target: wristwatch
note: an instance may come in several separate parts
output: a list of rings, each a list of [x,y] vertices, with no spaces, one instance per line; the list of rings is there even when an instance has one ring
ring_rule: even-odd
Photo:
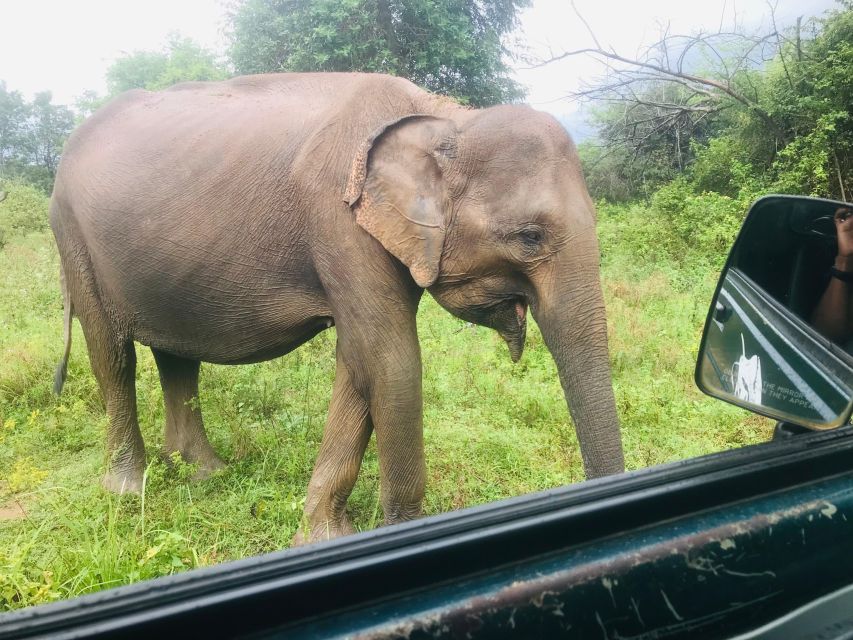
[[[853,271],[843,271],[834,267],[830,267],[830,275],[843,281],[847,283],[853,283]]]

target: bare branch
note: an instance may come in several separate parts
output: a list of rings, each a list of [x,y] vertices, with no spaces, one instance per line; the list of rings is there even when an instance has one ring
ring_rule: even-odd
[[[785,58],[781,37],[779,34],[776,24],[775,14],[777,2],[771,2],[767,0],[767,4],[770,11],[770,15],[773,29],[776,34],[777,38],[778,54],[781,61],[784,72],[790,88],[794,90],[794,84],[791,78]]]
[[[597,49],[601,50],[602,48],[593,31],[590,26],[586,20],[578,10],[575,5],[574,0],[571,0],[571,6],[576,16],[579,18],[586,28],[592,39]]]
[[[695,100],[697,93],[716,103],[731,99],[747,108],[781,139],[784,135],[767,111],[758,103],[754,89],[749,94],[741,90],[738,78],[749,75],[744,72],[761,64],[768,59],[765,53],[767,43],[775,39],[774,54],[782,47],[782,38],[773,20],[773,33],[757,36],[734,32],[700,33],[691,36],[671,34],[668,25],[663,27],[660,39],[633,58],[603,47],[589,24],[572,1],[572,8],[589,33],[595,46],[554,54],[547,59],[533,62],[529,68],[535,68],[574,56],[585,55],[597,59],[609,72],[611,76],[599,80],[596,88],[582,90],[573,94],[575,98],[600,99],[609,94],[636,101],[636,92],[627,92],[633,85],[642,86],[663,81],[675,81],[690,92],[687,98],[681,97],[679,103]],[[715,71],[700,75],[690,70],[691,59],[697,52],[707,57]],[[723,48],[734,44],[742,51],[737,55],[723,54]],[[772,16],[776,6],[769,4]]]
[[[551,59],[534,66],[539,67],[558,60],[584,53],[600,56],[626,64],[653,71],[664,75],[682,79],[718,89],[730,97],[750,108],[760,111],[760,107],[751,100],[733,89],[730,85],[711,78],[702,77],[687,73],[668,69],[657,64],[635,60],[599,49],[582,49],[569,52],[565,52]]]

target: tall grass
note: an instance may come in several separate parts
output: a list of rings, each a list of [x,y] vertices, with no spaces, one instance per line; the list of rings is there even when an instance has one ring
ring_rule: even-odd
[[[206,482],[190,484],[191,469],[160,460],[164,415],[156,368],[148,349],[140,346],[137,376],[139,415],[148,455],[144,496],[111,496],[98,485],[104,468],[104,412],[76,322],[67,386],[59,399],[51,395],[53,368],[61,352],[61,301],[58,289],[58,261],[49,233],[22,231],[8,238],[0,254],[0,609],[17,608],[287,547],[300,522],[306,487],[319,446],[334,375],[334,329],[285,357],[251,366],[202,366],[201,402],[212,444],[229,463],[228,468]],[[493,331],[465,325],[425,296],[418,318],[424,365],[425,434],[428,480],[425,511],[432,514],[583,480],[581,458],[553,364],[536,327],[532,325],[522,362],[512,366],[505,345]],[[615,210],[602,213],[603,278],[608,310],[614,381],[629,470],[764,440],[769,436],[768,422],[700,395],[692,381],[692,370],[704,318],[717,275],[715,266],[683,262],[648,251],[641,259],[625,234],[631,233],[630,212]],[[371,444],[349,506],[355,527],[364,530],[380,525],[377,454]]]

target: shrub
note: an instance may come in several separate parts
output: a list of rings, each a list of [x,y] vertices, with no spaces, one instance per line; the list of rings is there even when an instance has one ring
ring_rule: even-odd
[[[825,197],[832,195],[834,186],[830,183],[838,178],[832,170],[832,154],[835,153],[833,140],[837,129],[850,126],[851,118],[850,114],[840,111],[835,111],[823,115],[819,118],[813,130],[807,134],[799,136],[779,152],[772,168],[776,175],[773,190],[777,192]]]
[[[690,169],[690,181],[697,193],[714,192],[731,197],[737,197],[744,187],[754,180],[755,169],[747,151],[735,136],[722,136],[708,141],[707,145],[693,144],[695,159]]]
[[[616,206],[599,202],[599,230],[602,254],[607,255],[613,253],[630,253],[639,262],[656,262],[663,259],[685,267],[702,265],[720,269],[755,194],[746,189],[736,198],[712,192],[696,193],[686,179],[680,177],[659,189],[648,203],[637,203],[627,206]]]
[[[48,213],[49,199],[43,192],[34,186],[18,179],[12,179],[4,182],[0,187],[0,192],[5,193],[5,197],[0,198],[0,248],[12,236],[47,230],[48,224]]]
[[[721,265],[739,229],[752,197],[744,192],[742,197],[734,198],[714,192],[694,193],[685,180],[677,179],[659,190],[652,198],[651,209],[658,219],[659,230],[658,235],[664,246],[683,255],[673,254],[673,258],[681,263],[688,254],[695,258],[703,258],[713,265]]]

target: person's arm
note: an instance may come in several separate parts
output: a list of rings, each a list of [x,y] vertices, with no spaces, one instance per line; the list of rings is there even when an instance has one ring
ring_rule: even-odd
[[[853,337],[853,280],[853,242],[853,209],[842,208],[835,212],[834,218],[838,239],[838,253],[835,260],[833,274],[827,287],[812,315],[812,324],[821,333],[833,341],[843,342]]]

